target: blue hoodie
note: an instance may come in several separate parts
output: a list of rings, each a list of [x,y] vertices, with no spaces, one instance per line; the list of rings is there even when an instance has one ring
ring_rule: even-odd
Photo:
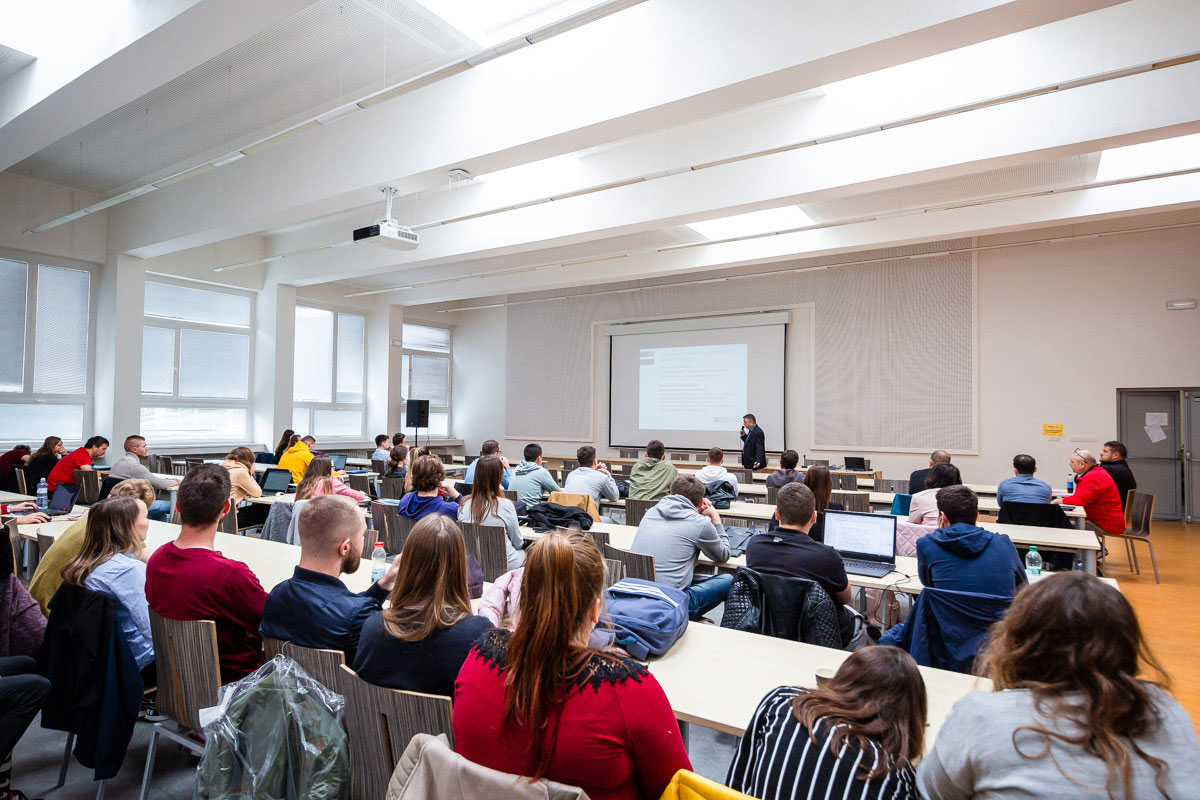
[[[925,587],[1006,597],[1013,597],[1017,587],[1027,581],[1023,565],[1015,547],[1006,535],[995,533],[967,523],[958,523],[939,529],[917,540],[918,576]]]
[[[457,519],[459,508],[458,504],[438,496],[421,497],[415,492],[409,492],[402,497],[398,504],[398,512],[401,516],[416,520],[433,513],[440,513],[453,519]]]

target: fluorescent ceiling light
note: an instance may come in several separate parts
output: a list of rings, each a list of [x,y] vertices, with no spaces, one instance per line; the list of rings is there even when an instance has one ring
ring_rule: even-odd
[[[267,138],[241,149],[241,153],[248,156],[253,154],[319,126],[321,124],[314,119],[275,135]]]
[[[216,167],[220,167],[241,159],[246,157],[246,154],[240,151],[233,152],[210,162],[211,166]]]
[[[191,169],[176,174],[156,182],[153,185],[159,189],[190,178],[208,171],[215,168],[215,165],[211,163],[205,163]]]
[[[317,122],[323,125],[326,125],[357,112],[363,109],[356,103],[352,102],[331,110],[321,115],[316,118]]]
[[[349,293],[344,295],[345,298],[350,298],[373,295],[414,288],[412,285],[405,285],[401,286],[398,286],[372,290]]]
[[[596,0],[501,0],[422,0],[423,6],[483,47],[491,47],[513,37],[545,26],[598,4]]]
[[[1196,168],[1200,167],[1200,133],[1115,148],[1102,151],[1096,177],[1097,183]]]
[[[812,225],[812,220],[797,206],[782,207],[700,222],[688,223],[688,227],[710,240],[731,239],[781,231]]]

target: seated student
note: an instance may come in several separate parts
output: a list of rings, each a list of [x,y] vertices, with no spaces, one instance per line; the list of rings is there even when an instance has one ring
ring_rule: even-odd
[[[391,442],[393,447],[405,444],[406,440],[406,434],[402,432],[398,432],[393,434]]]
[[[255,453],[246,447],[235,447],[226,457],[221,466],[228,470],[231,483],[231,502],[237,509],[237,519],[239,527],[262,526],[270,509],[268,505],[248,503],[241,505],[247,498],[256,498],[262,496],[262,489],[255,476]]]
[[[107,477],[123,480],[130,479],[148,480],[156,491],[163,491],[178,485],[178,479],[160,477],[150,472],[148,468],[142,464],[141,459],[148,456],[148,444],[145,438],[137,434],[126,437],[123,445],[124,455],[112,464]],[[149,518],[160,521],[169,521],[171,506],[170,500],[157,499],[149,506]]]
[[[937,503],[939,512],[938,529],[917,539],[917,561],[919,578],[923,586],[950,590],[1011,597],[1027,580],[1024,567],[1015,547],[1007,536],[977,527],[978,498],[969,488],[959,485],[937,490]]]
[[[426,456],[430,456],[434,458],[442,465],[443,473],[443,480],[445,479],[444,470],[444,465],[441,458],[433,454],[429,447],[420,446],[422,447],[414,447],[409,450],[408,458],[409,468],[406,474],[404,482],[404,489],[405,493],[414,491],[413,486],[413,468],[419,459]]]
[[[997,503],[1011,502],[1047,504],[1052,498],[1052,490],[1050,485],[1034,477],[1037,468],[1035,458],[1026,454],[1019,454],[1013,458],[1014,476],[1001,481],[997,488]]]
[[[35,658],[27,656],[0,656],[0,797],[4,800],[27,800],[26,794],[10,787],[11,764],[10,757],[14,748],[39,712],[50,691],[50,680],[37,674],[38,666]]]
[[[311,648],[340,650],[346,653],[347,663],[353,663],[362,627],[369,616],[379,611],[394,583],[401,559],[395,559],[384,576],[362,593],[352,593],[339,578],[343,574],[355,574],[361,563],[366,527],[364,515],[354,502],[342,497],[327,495],[312,499],[297,520],[301,555],[292,577],[275,586],[265,602],[260,629],[261,635]]]
[[[529,507],[543,502],[543,494],[562,490],[548,470],[543,466],[542,449],[538,444],[532,443],[525,446],[523,453],[523,459],[514,469],[509,488],[518,493],[518,501]]]
[[[180,620],[215,620],[222,683],[244,678],[263,664],[262,642],[259,633],[263,608],[267,595],[255,575],[246,564],[223,556],[215,547],[217,525],[231,507],[229,472],[218,465],[202,464],[193,468],[181,483],[176,503],[182,527],[176,540],[159,546],[147,564],[146,593],[150,608],[163,617]]]
[[[25,470],[27,488],[30,493],[34,493],[40,480],[47,479],[50,473],[67,451],[60,437],[54,436],[48,436],[44,441],[41,447],[32,453]]]
[[[630,800],[659,797],[677,770],[691,768],[674,713],[661,687],[645,667],[618,651],[597,649],[586,644],[603,610],[604,562],[594,541],[573,545],[566,536],[551,532],[531,547],[520,602],[520,616],[515,631],[489,630],[473,647],[456,681],[452,717],[456,753],[482,766],[535,779],[544,778],[582,788],[591,800]]]
[[[315,439],[310,436],[305,436],[291,444],[278,460],[277,468],[289,470],[292,474],[293,482],[298,483],[303,479],[306,470],[314,457],[312,447],[315,443]]]
[[[671,484],[679,475],[678,469],[666,459],[665,445],[660,440],[651,440],[646,447],[646,455],[633,464],[630,474],[629,498],[643,500],[659,500],[669,493]]]
[[[286,429],[282,434],[280,439],[274,452],[274,463],[278,465],[280,459],[288,449],[294,445],[299,440],[299,436],[291,429]]]
[[[631,546],[632,551],[653,556],[655,560],[656,582],[682,590],[689,596],[689,616],[696,621],[725,600],[732,584],[733,576],[729,574],[718,574],[695,580],[694,570],[702,551],[714,563],[725,563],[730,557],[729,540],[717,511],[704,496],[704,485],[694,476],[680,476],[671,485],[669,493],[644,515]]]
[[[1120,441],[1113,440],[1104,443],[1099,458],[1099,465],[1108,472],[1115,484],[1124,510],[1130,491],[1136,490],[1137,482],[1127,462],[1127,447]]]
[[[724,465],[724,454],[721,448],[713,447],[707,452],[707,465],[697,472],[695,477],[706,486],[718,481],[726,481],[732,484],[735,494],[738,489],[738,480],[736,476],[728,471]]]
[[[494,456],[499,459],[503,467],[502,485],[506,491],[509,487],[511,476],[511,469],[508,461],[501,453],[500,445],[494,438],[483,441],[480,452],[480,458],[488,456]],[[477,459],[468,466],[462,482],[468,485],[473,485]]]
[[[992,692],[973,691],[954,704],[930,751],[917,767],[917,785],[925,800],[966,800],[970,798],[1054,798],[1060,800],[1103,798],[1195,798],[1200,781],[1200,745],[1189,715],[1166,690],[1167,677],[1150,652],[1133,609],[1122,594],[1089,574],[1067,572],[1050,576],[1019,593],[1007,614],[993,629],[981,660],[992,683]]]
[[[380,461],[387,462],[391,454],[390,437],[385,434],[380,434],[375,437],[375,449],[370,457],[370,461]]]
[[[913,495],[917,494],[926,488],[926,479],[931,469],[938,464],[945,463],[950,463],[951,459],[950,454],[944,450],[936,450],[931,454],[928,467],[929,468],[913,471],[910,476],[908,494]]]
[[[908,653],[896,647],[877,646],[855,651],[843,662],[827,686],[814,689],[780,686],[764,696],[739,743],[725,782],[730,788],[762,800],[809,797],[919,800],[914,764],[923,754],[927,708],[926,688],[916,663]]]
[[[31,457],[31,449],[29,445],[17,444],[9,451],[0,456],[0,490],[11,492],[17,492],[16,469],[18,465],[23,467],[28,463]]]
[[[836,549],[812,539],[808,533],[817,518],[815,497],[810,489],[803,484],[792,483],[781,488],[776,499],[776,510],[779,520],[778,530],[750,537],[745,552],[746,566],[753,570],[769,574],[809,579],[820,585],[831,598],[837,607],[844,641],[848,641],[853,633],[854,615],[844,607],[852,603],[852,593],[841,555]]]
[[[75,486],[75,473],[76,469],[85,470],[91,470],[94,460],[103,457],[107,450],[109,443],[107,439],[101,436],[93,436],[86,441],[84,445],[68,454],[58,461],[47,477],[47,489],[52,494],[59,483]]]
[[[908,521],[915,524],[929,526],[938,525],[938,511],[937,496],[940,489],[945,487],[961,485],[962,481],[958,468],[949,463],[940,463],[930,469],[926,478],[926,488],[912,496]]]
[[[64,567],[78,556],[83,547],[87,528],[87,516],[71,524],[54,542],[40,560],[29,586],[29,592],[39,604],[44,615],[49,615],[48,604],[62,583]],[[108,499],[122,497],[139,499],[147,506],[154,501],[155,492],[148,481],[132,479],[122,481],[112,488]],[[150,555],[142,546],[142,540],[137,540],[134,550],[137,557],[145,562]]]
[[[569,493],[590,494],[598,506],[602,499],[615,500],[619,499],[619,490],[606,465],[597,461],[595,448],[591,446],[582,446],[577,451],[578,467],[570,472],[565,479],[563,491]]]
[[[85,518],[86,530],[80,551],[62,570],[63,582],[113,596],[119,603],[117,618],[147,689],[156,686],[154,661],[155,657],[145,589],[146,565],[138,556],[143,550],[149,524],[147,508],[142,499],[118,495],[93,505]]]
[[[415,524],[405,542],[403,554],[394,561],[399,565],[388,609],[370,614],[363,626],[353,667],[360,677],[372,684],[396,689],[448,696],[453,694],[455,681],[472,645],[493,623],[472,613],[468,584],[467,556],[463,537],[457,525],[445,515],[433,514]]]
[[[815,508],[817,515],[816,521],[808,532],[810,538],[817,542],[823,542],[823,533],[826,510],[842,511],[845,507],[840,503],[831,501],[832,491],[832,480],[830,472],[827,467],[821,466],[809,467],[801,482],[811,490],[814,496]]]
[[[403,445],[396,445],[389,451],[385,473],[385,477],[405,479],[408,471],[408,448]]]
[[[457,521],[483,525],[498,525],[506,528],[506,546],[508,569],[512,570],[524,565],[523,543],[513,502],[502,494],[501,485],[502,468],[500,459],[494,456],[484,456],[475,462],[478,467],[471,494],[463,498],[457,514]]]
[[[1053,504],[1082,506],[1086,517],[1086,527],[1101,536],[1108,534],[1119,535],[1125,532],[1125,519],[1119,491],[1109,472],[1099,466],[1097,460],[1088,450],[1076,449],[1069,458],[1069,467],[1077,475],[1075,490],[1071,495],[1053,498]]]
[[[327,456],[315,456],[309,463],[296,490],[296,501],[304,500],[323,495],[339,495],[347,497],[358,503],[368,499],[367,495],[345,485],[340,478],[335,475],[332,465],[332,460]]]
[[[397,510],[399,515],[414,520],[419,520],[431,513],[442,514],[456,519],[459,511],[459,493],[451,487],[443,486],[445,479],[444,467],[440,459],[429,455],[423,455],[416,458],[406,478],[406,483],[411,483],[411,490],[400,499]]]
[[[800,456],[797,451],[789,449],[784,451],[781,455],[780,460],[781,469],[777,470],[767,477],[766,487],[781,487],[789,483],[803,481],[805,474],[796,470],[800,460]]]

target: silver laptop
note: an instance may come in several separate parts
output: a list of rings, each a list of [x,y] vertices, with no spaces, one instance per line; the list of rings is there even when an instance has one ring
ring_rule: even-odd
[[[865,513],[827,510],[825,514],[824,531],[824,543],[837,549],[842,556],[846,572],[873,577],[882,577],[895,569],[895,558],[897,518],[891,515],[880,515]]]

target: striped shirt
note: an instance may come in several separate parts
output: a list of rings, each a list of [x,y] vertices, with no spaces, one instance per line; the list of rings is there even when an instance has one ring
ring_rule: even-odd
[[[806,690],[782,685],[768,693],[760,703],[739,745],[726,781],[728,787],[763,800],[919,800],[913,768],[907,767],[868,781],[860,779],[870,772],[884,753],[874,742],[868,752],[845,742],[833,753],[828,743],[835,726],[819,718],[814,731],[816,743],[793,713],[793,700]]]

